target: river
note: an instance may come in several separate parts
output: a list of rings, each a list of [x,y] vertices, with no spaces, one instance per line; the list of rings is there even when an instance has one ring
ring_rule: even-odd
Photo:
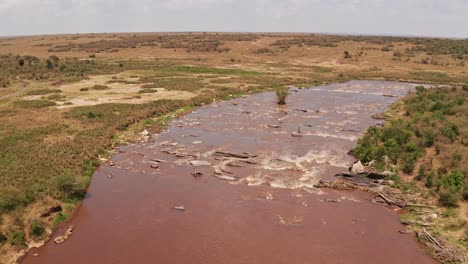
[[[346,170],[356,160],[348,154],[368,127],[382,123],[371,116],[385,111],[392,102],[414,89],[415,84],[373,81],[354,81],[304,89],[292,89],[285,106],[276,105],[274,93],[268,92],[211,104],[197,109],[192,113],[171,122],[165,131],[145,141],[119,147],[111,162],[101,165],[95,173],[88,193],[70,224],[76,227],[70,239],[58,246],[51,240],[41,248],[30,250],[22,263],[174,263],[293,263],[419,263],[436,263],[413,237],[397,232],[403,229],[395,209],[370,202],[372,196],[366,192],[317,189],[312,186],[320,180],[334,180],[336,173]],[[299,131],[301,136],[296,137],[291,134]],[[63,232],[68,225],[57,232]]]

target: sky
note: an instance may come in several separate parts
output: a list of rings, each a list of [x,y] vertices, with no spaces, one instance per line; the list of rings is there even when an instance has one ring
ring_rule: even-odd
[[[197,31],[239,32],[299,32],[383,35],[426,36],[468,38],[468,0],[0,0],[0,36],[69,33],[130,32],[174,32]]]

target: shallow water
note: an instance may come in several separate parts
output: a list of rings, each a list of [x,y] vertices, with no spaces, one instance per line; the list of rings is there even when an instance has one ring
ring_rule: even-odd
[[[312,188],[320,179],[332,180],[335,173],[346,170],[355,159],[347,154],[367,128],[380,122],[370,117],[384,111],[391,103],[414,88],[413,84],[390,82],[354,81],[347,83],[291,91],[286,106],[277,106],[274,93],[263,93],[203,107],[180,119],[171,122],[166,131],[145,142],[120,147],[119,152],[112,159],[116,166],[104,164],[94,174],[89,193],[71,223],[76,227],[73,236],[63,244],[57,246],[51,241],[41,248],[30,251],[22,263],[376,263],[436,263],[423,250],[413,237],[397,233],[404,228],[399,222],[397,213],[384,206],[370,203],[370,194],[354,191],[342,192]],[[214,152],[220,151],[247,155],[246,159],[231,159]],[[293,137],[291,133],[299,130],[303,137]],[[194,166],[196,160],[210,165]],[[197,178],[191,175],[198,171],[204,175]],[[184,206],[185,211],[175,210],[175,206]],[[159,168],[154,169],[155,160],[159,160]],[[335,199],[340,203],[325,201]]]

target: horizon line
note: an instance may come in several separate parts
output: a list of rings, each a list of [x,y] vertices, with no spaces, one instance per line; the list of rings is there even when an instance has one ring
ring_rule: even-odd
[[[90,35],[107,34],[143,34],[154,33],[159,34],[164,33],[168,34],[173,33],[211,33],[209,34],[217,33],[221,33],[254,34],[301,34],[312,35],[312,34],[321,35],[351,36],[383,37],[396,37],[419,38],[449,39],[460,40],[468,40],[468,37],[448,37],[440,36],[420,35],[416,34],[412,35],[399,34],[377,33],[360,33],[326,32],[310,32],[292,31],[288,32],[278,31],[211,31],[196,30],[192,31],[142,31],[100,32],[87,32],[65,33],[51,33],[15,35],[0,35],[0,38],[15,38],[28,37],[47,36],[70,35],[85,35],[92,34]]]

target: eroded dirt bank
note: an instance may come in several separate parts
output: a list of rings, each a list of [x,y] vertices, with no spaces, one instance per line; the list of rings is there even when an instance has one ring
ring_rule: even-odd
[[[346,154],[354,146],[358,137],[370,126],[380,122],[370,117],[382,112],[399,97],[415,87],[411,84],[384,82],[355,81],[347,83],[291,91],[286,106],[276,106],[273,92],[260,94],[208,106],[171,123],[165,132],[140,143],[121,147],[112,160],[99,168],[95,174],[88,195],[71,224],[76,228],[74,234],[64,244],[56,245],[52,240],[43,247],[29,253],[22,263],[377,263],[435,263],[412,237],[398,233],[403,228],[396,213],[381,205],[370,203],[370,194],[354,191],[317,190],[312,186],[321,179],[329,180],[352,164],[354,158]],[[299,130],[301,137],[291,136]]]

